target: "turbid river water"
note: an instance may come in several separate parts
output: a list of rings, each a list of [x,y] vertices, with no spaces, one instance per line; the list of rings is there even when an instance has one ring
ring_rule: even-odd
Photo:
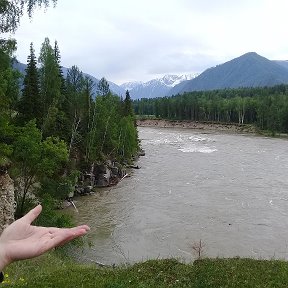
[[[98,261],[106,264],[141,261],[148,259],[175,257],[187,262],[195,259],[194,248],[200,240],[204,244],[203,255],[211,257],[234,257],[273,258],[288,259],[288,140],[242,135],[221,134],[185,129],[151,128],[139,128],[139,133],[146,156],[140,158],[137,164],[142,169],[132,171],[132,176],[123,180],[115,187],[101,190],[94,195],[78,198],[76,203],[79,213],[73,213],[79,223],[87,223],[92,227],[88,238],[94,246],[85,248],[83,254],[76,255],[83,261]]]

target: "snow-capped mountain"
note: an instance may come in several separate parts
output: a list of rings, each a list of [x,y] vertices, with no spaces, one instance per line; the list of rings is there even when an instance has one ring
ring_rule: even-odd
[[[187,80],[190,80],[196,77],[197,75],[188,74],[190,75],[165,75],[164,77],[151,80],[147,82],[130,82],[120,85],[123,89],[128,90],[132,99],[149,98],[161,97],[166,96],[171,88],[180,83]]]
[[[120,87],[122,87],[126,92],[126,90],[130,91],[137,87],[137,86],[142,85],[145,83],[141,81],[135,81],[133,82],[127,82],[123,84],[120,85]]]
[[[288,84],[288,61],[276,61],[270,60],[254,52],[249,52],[224,63],[208,69],[206,70],[194,79],[180,83],[170,90],[167,96],[182,94],[185,92],[217,90],[231,88],[256,87],[270,87],[282,84]]]

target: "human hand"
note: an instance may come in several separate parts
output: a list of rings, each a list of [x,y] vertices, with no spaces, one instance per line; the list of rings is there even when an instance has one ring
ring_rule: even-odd
[[[4,230],[0,237],[0,271],[6,266],[15,261],[32,258],[40,255],[57,246],[62,245],[78,237],[86,234],[91,229],[86,225],[84,225],[72,228],[66,228],[44,227],[32,226],[31,223],[38,217],[42,210],[42,206],[38,205],[24,216],[13,223]]]

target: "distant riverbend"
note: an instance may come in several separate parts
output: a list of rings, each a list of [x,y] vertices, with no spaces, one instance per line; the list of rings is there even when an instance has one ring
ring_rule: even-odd
[[[243,124],[219,123],[206,122],[202,122],[183,120],[174,120],[152,119],[141,119],[137,120],[137,125],[140,127],[147,127],[170,128],[184,128],[202,130],[219,131],[235,133],[257,133],[256,128],[252,125]]]

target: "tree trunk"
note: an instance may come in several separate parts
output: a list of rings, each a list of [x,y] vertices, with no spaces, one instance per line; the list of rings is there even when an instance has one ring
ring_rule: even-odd
[[[72,128],[71,135],[71,137],[69,147],[68,154],[70,159],[70,157],[75,138],[78,131],[79,125],[81,121],[81,117],[77,118],[76,111],[75,112]]]

